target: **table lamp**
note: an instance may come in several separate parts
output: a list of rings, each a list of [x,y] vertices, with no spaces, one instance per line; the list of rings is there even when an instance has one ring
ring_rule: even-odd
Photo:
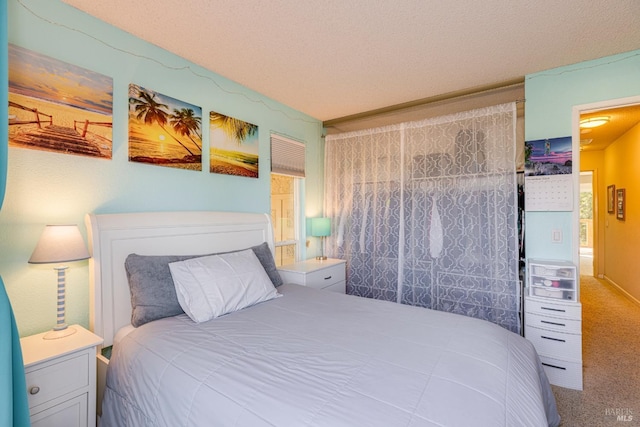
[[[82,260],[89,258],[89,254],[79,229],[77,225],[47,225],[42,233],[35,249],[28,262],[33,264],[60,263]],[[56,339],[65,337],[76,333],[75,329],[69,328],[65,321],[65,270],[69,267],[62,265],[58,265],[53,268],[57,271],[58,281],[57,306],[57,324],[50,333],[45,334],[44,339]]]
[[[325,260],[328,258],[324,254],[324,238],[331,235],[331,222],[330,218],[319,217],[321,218],[311,218],[311,228],[310,232],[311,236],[317,237],[321,237],[321,255],[316,257],[317,260]]]

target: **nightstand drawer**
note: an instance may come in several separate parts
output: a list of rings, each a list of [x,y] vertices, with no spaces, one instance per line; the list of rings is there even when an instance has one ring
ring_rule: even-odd
[[[86,393],[48,408],[31,416],[31,423],[32,427],[50,427],[54,426],[69,427],[81,427],[86,425],[88,413],[88,393]]]
[[[26,378],[29,406],[31,408],[68,393],[80,388],[85,387],[89,384],[89,362],[90,356],[88,351],[80,354],[76,354],[70,357],[63,358],[30,367],[26,372]]]
[[[573,334],[563,333],[531,327],[527,325],[525,328],[525,337],[533,343],[540,356],[545,356],[559,358],[570,361],[581,361],[582,336],[579,334]]]
[[[306,274],[306,285],[314,288],[323,289],[336,284],[345,280],[345,268],[341,265],[331,267],[311,272]]]
[[[567,318],[559,318],[533,313],[526,313],[526,325],[538,328],[552,330],[559,332],[578,334],[581,334],[581,321]]]
[[[342,294],[346,293],[346,281],[340,281],[340,282],[330,285],[324,288],[322,290],[342,293]]]

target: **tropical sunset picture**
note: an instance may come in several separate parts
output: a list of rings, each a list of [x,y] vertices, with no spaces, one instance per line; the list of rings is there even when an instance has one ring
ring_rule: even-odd
[[[109,159],[112,157],[112,109],[113,87],[112,78],[14,45],[9,44],[8,54],[9,58],[8,111],[10,146]]]
[[[202,115],[201,108],[173,98],[144,88],[138,85],[129,84],[129,161],[190,170],[202,171],[202,133],[201,129]]]
[[[259,145],[258,140],[258,126],[215,112],[210,112],[210,172],[224,174],[258,178]]]

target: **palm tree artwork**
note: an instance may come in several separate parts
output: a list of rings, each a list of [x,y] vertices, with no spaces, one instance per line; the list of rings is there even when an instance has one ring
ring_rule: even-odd
[[[134,84],[130,84],[129,89],[129,160],[131,161],[191,170],[202,170],[202,145],[201,128],[202,112],[201,108],[150,90]]]
[[[258,134],[258,126],[238,119],[215,112],[210,112],[210,172],[247,177],[258,178],[259,153]]]

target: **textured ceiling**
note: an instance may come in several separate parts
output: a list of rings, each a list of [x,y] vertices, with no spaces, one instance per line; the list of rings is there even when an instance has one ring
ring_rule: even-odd
[[[181,0],[115,0],[100,2],[92,0],[61,0],[72,6],[282,103],[324,121],[453,92],[486,86],[523,77],[527,74],[640,48],[640,0],[622,0],[595,2],[591,0],[483,0],[404,0],[400,1],[364,0],[326,0],[319,2],[307,0]]]

